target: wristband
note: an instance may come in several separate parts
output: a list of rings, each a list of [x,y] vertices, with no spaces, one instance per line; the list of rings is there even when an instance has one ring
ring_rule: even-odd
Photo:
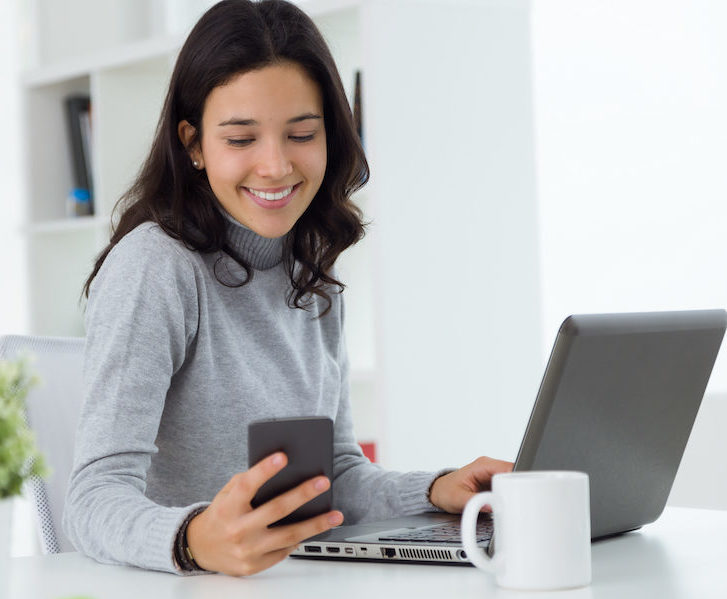
[[[180,527],[176,538],[174,556],[178,564],[183,571],[205,571],[205,569],[199,566],[196,562],[189,548],[187,540],[187,528],[192,519],[206,509],[205,505],[192,511],[186,518]]]

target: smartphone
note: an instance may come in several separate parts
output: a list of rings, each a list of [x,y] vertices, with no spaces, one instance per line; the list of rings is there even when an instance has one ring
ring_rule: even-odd
[[[250,467],[277,451],[282,451],[287,455],[288,463],[283,469],[260,488],[250,504],[254,508],[316,476],[323,475],[333,481],[333,422],[330,418],[318,417],[302,417],[258,421],[250,424],[248,430],[248,459]],[[327,491],[316,497],[273,525],[274,526],[298,522],[331,510],[333,501],[332,486]]]

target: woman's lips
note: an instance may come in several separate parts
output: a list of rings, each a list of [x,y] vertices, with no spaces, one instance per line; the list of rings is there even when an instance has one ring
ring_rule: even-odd
[[[245,187],[242,188],[251,200],[260,207],[267,209],[277,209],[282,208],[289,204],[296,194],[301,182],[291,186],[262,190]]]

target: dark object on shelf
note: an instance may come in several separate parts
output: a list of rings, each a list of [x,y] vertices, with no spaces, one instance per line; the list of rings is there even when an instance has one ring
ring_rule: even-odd
[[[363,145],[363,127],[362,110],[361,71],[356,71],[355,76],[354,101],[353,104],[353,117],[355,126],[360,139]]]
[[[93,214],[93,189],[91,165],[91,139],[90,98],[86,96],[71,96],[66,99],[66,107],[70,145],[73,168],[73,190],[88,190],[89,202],[88,214]]]

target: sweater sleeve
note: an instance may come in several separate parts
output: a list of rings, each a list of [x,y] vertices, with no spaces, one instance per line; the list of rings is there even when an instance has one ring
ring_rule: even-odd
[[[341,322],[341,339],[339,349],[339,362],[341,373],[341,395],[334,427],[334,474],[333,491],[335,507],[343,512],[346,524],[380,520],[396,517],[412,515],[424,512],[441,511],[429,501],[428,492],[434,480],[451,469],[434,472],[415,471],[405,473],[388,471],[369,461],[363,454],[355,438],[349,396],[349,364],[343,330]],[[341,305],[341,320],[343,320],[343,305]]]
[[[179,249],[143,224],[124,238],[109,254],[92,285],[86,312],[87,339],[84,360],[84,400],[76,439],[74,463],[65,505],[64,530],[77,549],[101,562],[131,565],[162,571],[180,572],[173,559],[173,548],[177,531],[187,515],[200,505],[169,507],[158,505],[145,497],[146,476],[152,457],[157,451],[155,441],[170,381],[184,361],[187,346],[194,337],[197,321],[195,277],[191,264]]]

